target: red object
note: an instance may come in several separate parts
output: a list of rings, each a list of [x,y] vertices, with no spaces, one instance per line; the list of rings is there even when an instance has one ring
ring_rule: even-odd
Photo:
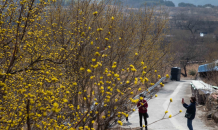
[[[139,114],[140,113],[146,113],[147,111],[147,109],[148,105],[146,100],[142,100],[144,101],[140,101],[137,103],[137,108],[138,106],[139,108]],[[141,102],[145,104],[143,105],[142,107],[141,104]],[[141,105],[141,107],[140,108],[139,106]],[[144,108],[144,109],[143,110],[143,108]]]
[[[184,98],[182,98],[182,103],[184,103]]]

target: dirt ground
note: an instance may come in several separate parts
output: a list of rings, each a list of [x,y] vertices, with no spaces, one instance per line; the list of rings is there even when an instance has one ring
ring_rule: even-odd
[[[218,123],[214,122],[214,120],[207,120],[207,113],[208,111],[205,106],[201,105],[200,105],[198,106],[197,107],[197,114],[205,124],[206,126],[214,128],[214,130],[217,130],[218,128]]]

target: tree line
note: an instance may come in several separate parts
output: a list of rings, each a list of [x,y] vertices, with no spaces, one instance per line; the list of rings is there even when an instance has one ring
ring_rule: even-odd
[[[199,5],[193,5],[195,4],[181,2],[181,3],[178,4],[178,7],[210,7],[212,8],[217,7],[211,4]]]
[[[173,1],[167,0],[168,1],[164,0],[115,0],[113,1],[117,4],[122,4],[120,3],[127,5],[135,7],[141,7],[145,5],[149,6],[153,6],[162,5],[169,7],[174,7],[176,6]],[[199,5],[198,6],[190,3],[186,3],[182,2],[178,4],[178,7],[210,7],[212,8],[217,7],[211,4]]]

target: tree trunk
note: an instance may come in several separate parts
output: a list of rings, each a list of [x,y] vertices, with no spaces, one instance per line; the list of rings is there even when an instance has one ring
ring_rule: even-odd
[[[185,77],[187,77],[187,73],[186,70],[187,72],[186,67],[188,65],[184,65],[183,70],[184,68],[184,73],[180,73]]]

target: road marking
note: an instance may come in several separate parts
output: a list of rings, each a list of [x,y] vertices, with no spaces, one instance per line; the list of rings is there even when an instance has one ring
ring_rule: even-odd
[[[166,111],[167,108],[169,103],[169,99],[171,98],[174,99],[174,98],[177,94],[183,85],[185,83],[180,83],[174,91],[169,97],[168,95],[168,99],[164,102],[163,106]],[[179,130],[183,130],[186,129],[182,127],[178,121],[174,118],[169,118],[169,119],[171,122],[175,127],[176,128]],[[170,111],[170,108],[167,110]]]

